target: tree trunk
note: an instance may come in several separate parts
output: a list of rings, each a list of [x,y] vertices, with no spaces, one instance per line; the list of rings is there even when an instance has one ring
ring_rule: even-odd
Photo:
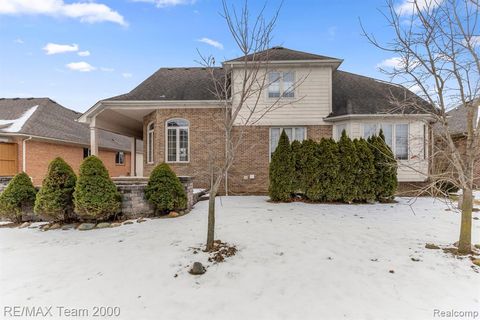
[[[215,220],[215,202],[216,194],[214,193],[210,193],[209,196],[208,217],[208,227],[207,236],[206,251],[209,251],[213,249],[214,240]]]
[[[473,200],[473,196],[472,189],[463,189],[463,195],[461,219],[461,225],[459,242],[458,251],[461,254],[467,254],[471,252],[471,240],[472,218]]]

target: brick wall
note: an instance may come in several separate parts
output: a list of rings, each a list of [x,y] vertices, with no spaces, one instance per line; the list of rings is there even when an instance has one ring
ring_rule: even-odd
[[[224,133],[221,127],[223,116],[223,111],[217,107],[210,109],[161,109],[148,115],[144,119],[144,139],[145,143],[144,152],[144,176],[149,176],[155,164],[165,162],[165,143],[166,121],[175,118],[183,118],[190,122],[189,132],[190,146],[190,161],[187,163],[169,163],[170,167],[180,176],[190,176],[194,177],[194,184],[196,188],[205,188],[209,186],[209,176],[208,163],[222,163],[224,158],[225,150],[224,146],[225,142]],[[154,164],[148,164],[146,155],[147,149],[146,127],[151,121],[155,122],[154,143]]]
[[[83,147],[79,146],[34,140],[30,140],[26,142],[26,172],[33,180],[34,185],[40,186],[48,170],[49,163],[56,157],[62,157],[73,169],[77,174],[81,163],[83,160]],[[125,165],[115,165],[115,159],[116,151],[100,150],[99,155],[104,164],[109,171],[111,176],[124,176],[130,174],[130,153],[125,154]],[[18,154],[19,172],[23,170],[22,141],[17,141],[19,151]]]
[[[233,166],[229,172],[228,179],[229,190],[230,194],[264,194],[268,192],[269,178],[269,165],[270,161],[269,152],[269,126],[252,126],[243,128],[243,142],[238,149]],[[332,126],[328,125],[322,126],[306,126],[307,130],[307,138],[318,141],[323,137],[328,138],[332,136]]]
[[[155,124],[154,147],[154,164],[147,164],[146,144],[144,150],[144,175],[148,176],[155,165],[165,161],[165,141],[166,121],[173,118],[182,118],[190,121],[190,162],[185,164],[173,163],[169,164],[176,174],[194,177],[194,188],[209,188],[209,181],[208,164],[213,161],[218,164],[223,162],[225,151],[225,137],[222,127],[223,111],[219,109],[160,109],[150,114],[144,118],[144,141],[146,142],[146,127],[153,120]],[[243,128],[235,128],[233,134],[237,138],[243,129],[242,143],[237,150],[234,163],[228,174],[228,189],[230,194],[264,194],[268,191],[269,145],[269,126],[251,126]],[[326,125],[324,126],[307,126],[307,138],[319,140],[323,137],[332,137],[332,126]],[[224,193],[224,186],[222,185],[219,192]]]

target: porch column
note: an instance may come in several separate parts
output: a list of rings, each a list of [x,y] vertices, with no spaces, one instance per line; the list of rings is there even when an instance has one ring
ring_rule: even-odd
[[[98,147],[98,130],[96,127],[92,126],[91,128],[90,126],[90,147],[91,155],[99,156]]]
[[[136,167],[136,145],[136,139],[135,137],[131,137],[131,176],[137,176]]]

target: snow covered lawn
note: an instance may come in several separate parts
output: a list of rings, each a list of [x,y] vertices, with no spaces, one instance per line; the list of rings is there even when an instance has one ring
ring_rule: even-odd
[[[404,198],[397,204],[358,205],[280,204],[267,203],[265,197],[230,197],[218,199],[217,238],[236,245],[239,253],[222,264],[211,265],[203,276],[191,276],[187,266],[197,260],[207,264],[205,253],[193,254],[191,247],[200,246],[206,235],[206,202],[198,203],[190,214],[176,219],[158,219],[111,229],[87,231],[40,231],[36,229],[0,229],[0,301],[2,316],[5,306],[46,306],[91,309],[96,306],[119,306],[121,311],[120,319],[311,319],[434,319],[433,310],[480,310],[480,274],[476,273],[467,259],[456,259],[438,250],[424,249],[426,242],[447,246],[457,240],[460,214],[447,210],[445,205],[430,198],[418,199],[411,210]],[[474,220],[473,243],[479,243],[479,220]],[[421,259],[417,263],[410,258]]]

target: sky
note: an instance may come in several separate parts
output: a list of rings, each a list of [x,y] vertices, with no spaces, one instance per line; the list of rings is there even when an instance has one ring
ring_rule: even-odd
[[[239,52],[220,13],[222,9],[221,0],[97,0],[93,1],[73,0],[0,0],[0,97],[48,97],[69,108],[83,112],[102,99],[128,92],[161,67],[177,67],[198,66],[199,53],[213,55],[219,61],[237,57]],[[360,20],[368,30],[381,40],[386,41],[392,38],[385,19],[379,10],[385,9],[385,0],[284,0],[275,30],[272,45],[279,45],[289,48],[344,59],[340,69],[351,72],[387,80],[378,70],[378,66],[389,62],[393,58],[390,54],[373,47],[362,34]],[[265,12],[268,17],[278,8],[281,0],[269,0]],[[263,5],[265,1],[249,0],[249,7],[253,16]],[[240,8],[244,1],[228,0],[230,4]],[[409,0],[399,0],[399,6],[404,2]]]

